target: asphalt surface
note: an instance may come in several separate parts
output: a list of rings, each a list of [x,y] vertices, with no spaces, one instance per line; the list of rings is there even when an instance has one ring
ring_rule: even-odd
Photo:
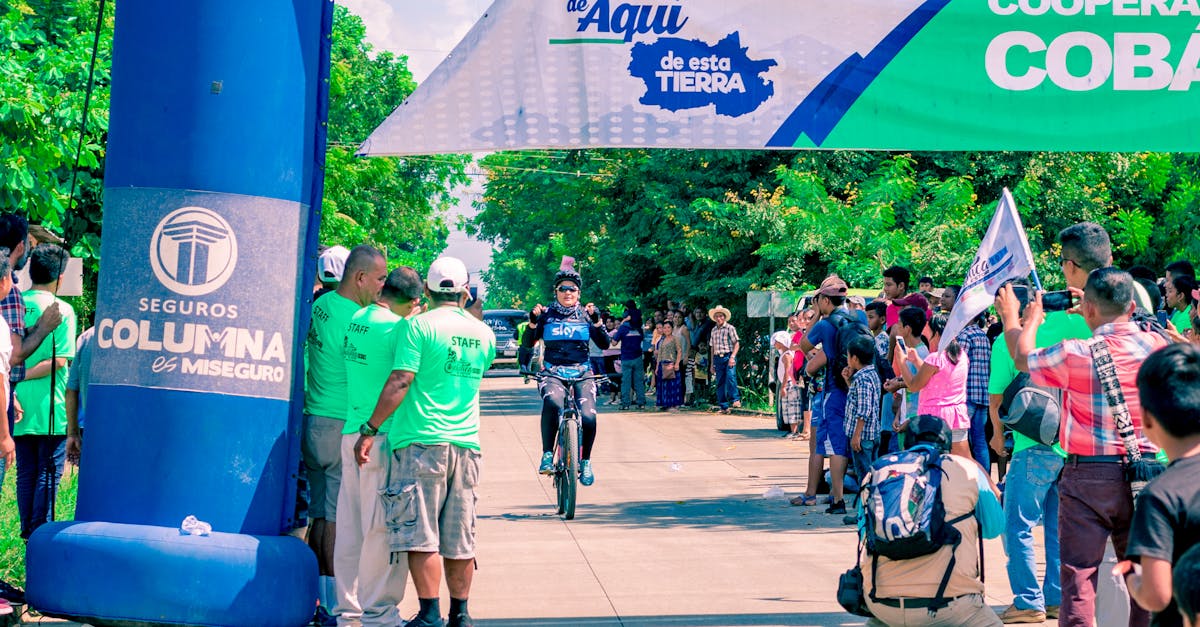
[[[493,372],[484,382],[481,399],[484,464],[478,530],[478,564],[469,608],[480,626],[754,626],[863,625],[864,620],[845,613],[836,602],[837,577],[854,563],[855,535],[839,516],[823,514],[824,507],[791,507],[785,499],[764,497],[774,487],[791,496],[804,490],[808,443],[781,439],[772,419],[708,413],[617,412],[614,406],[602,406],[593,460],[597,482],[580,490],[576,519],[568,522],[555,515],[552,480],[535,474],[540,455],[539,402],[535,386],[505,372]],[[1000,541],[986,542],[987,600],[999,610],[1011,602]],[[405,617],[415,614],[416,601],[411,585],[401,608]]]
[[[854,564],[855,536],[839,515],[823,514],[824,507],[791,507],[786,498],[804,491],[808,443],[781,439],[770,418],[697,412],[618,412],[614,406],[601,406],[594,462],[596,485],[579,489],[577,517],[569,522],[555,515],[553,481],[536,473],[540,455],[539,400],[534,383],[525,384],[511,369],[489,372],[481,396],[484,464],[479,507],[477,569],[469,607],[480,627],[860,626],[865,620],[845,613],[834,598],[839,575]],[[987,598],[998,611],[1011,602],[1000,541],[986,541]],[[406,618],[415,615],[418,603],[410,580],[400,612]],[[449,595],[442,587],[443,611]]]

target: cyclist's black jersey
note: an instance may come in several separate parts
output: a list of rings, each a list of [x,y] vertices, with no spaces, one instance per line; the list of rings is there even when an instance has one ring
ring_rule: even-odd
[[[605,328],[591,324],[584,309],[580,307],[569,313],[564,314],[552,308],[544,311],[537,320],[536,327],[528,330],[523,337],[522,346],[530,349],[539,339],[544,342],[543,362],[552,366],[563,365],[585,364],[589,362],[589,339],[602,349],[610,347],[610,339]]]

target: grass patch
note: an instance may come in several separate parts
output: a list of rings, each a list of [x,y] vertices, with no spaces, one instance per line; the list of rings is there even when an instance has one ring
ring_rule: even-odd
[[[8,469],[3,485],[0,489],[0,579],[23,588],[25,580],[25,543],[20,537],[20,524],[15,492],[16,467]],[[57,520],[73,520],[77,493],[78,474],[75,466],[68,464],[59,489],[55,513]]]

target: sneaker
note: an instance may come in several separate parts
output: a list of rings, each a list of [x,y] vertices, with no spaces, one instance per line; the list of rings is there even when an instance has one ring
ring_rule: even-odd
[[[469,614],[465,613],[449,616],[448,627],[474,627],[475,624]]]
[[[844,499],[836,502],[832,502],[828,508],[825,511],[826,514],[841,514],[843,515],[847,513],[846,506]]]
[[[1045,611],[1047,619],[1052,619],[1056,620],[1059,619],[1060,611],[1060,605],[1050,605],[1046,607],[1046,611]]]
[[[554,456],[552,452],[544,452],[542,456],[538,472],[544,475],[551,475],[555,473],[554,462]]]
[[[318,627],[337,627],[337,617],[331,614],[328,609],[322,606],[318,606],[315,613],[312,624]]]
[[[848,514],[843,517],[843,525],[857,525],[858,521],[857,514]]]
[[[1022,609],[1018,608],[1014,605],[1010,605],[998,616],[1004,624],[1041,623],[1047,621],[1047,613],[1033,609]]]
[[[580,483],[584,486],[590,486],[594,483],[595,478],[590,460],[582,460],[580,472]]]
[[[445,627],[445,622],[441,617],[437,617],[434,621],[420,620],[415,615],[414,618],[402,623],[402,627]]]
[[[630,405],[624,404],[623,404],[619,406],[619,411],[627,411],[630,409]]]
[[[26,603],[25,594],[23,590],[12,585],[5,581],[0,580],[0,598],[14,604],[22,605]]]

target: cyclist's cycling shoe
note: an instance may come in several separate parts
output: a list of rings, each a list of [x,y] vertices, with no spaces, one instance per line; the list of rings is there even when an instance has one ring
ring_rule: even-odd
[[[594,483],[595,479],[590,460],[582,460],[580,474],[580,483],[584,486],[590,486]]]
[[[423,620],[419,615],[410,620],[402,623],[403,627],[445,627],[445,622],[440,616],[433,621]]]
[[[538,473],[545,475],[551,475],[555,473],[554,464],[554,456],[552,452],[544,452],[542,456]]]

